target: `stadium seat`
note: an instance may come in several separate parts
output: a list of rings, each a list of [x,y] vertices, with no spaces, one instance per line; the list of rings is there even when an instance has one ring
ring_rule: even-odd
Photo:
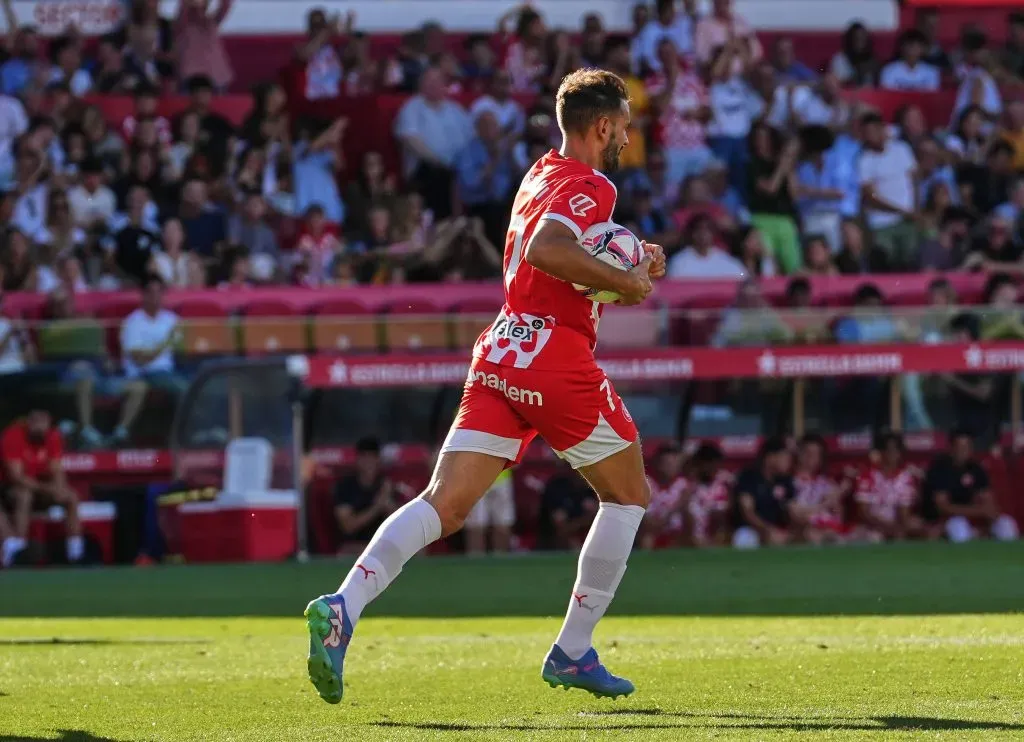
[[[186,356],[226,355],[236,353],[238,348],[237,327],[224,306],[214,300],[193,299],[182,301],[171,306],[181,320],[182,336],[178,351]]]
[[[123,319],[140,306],[140,299],[136,296],[119,296],[105,301],[94,308],[93,315],[100,320],[106,329],[106,344],[109,355],[114,358],[119,358],[121,354],[120,343],[120,324]]]
[[[479,299],[462,302],[452,308],[452,325],[455,347],[459,349],[472,348],[481,332],[489,326],[502,307],[502,303],[498,300]]]
[[[248,355],[260,355],[299,352],[304,352],[309,348],[307,319],[296,311],[295,307],[287,302],[265,300],[250,303],[243,307],[240,326],[243,351]]]
[[[343,352],[376,351],[380,349],[379,327],[375,317],[366,306],[360,303],[343,299],[335,299],[318,304],[313,308],[312,327],[312,342],[315,351],[329,353]]]
[[[659,345],[665,323],[665,314],[664,309],[614,307],[603,312],[599,325],[600,346],[607,348],[647,348]]]
[[[103,326],[94,319],[81,319],[79,320],[55,320],[39,326],[36,335],[37,346],[42,360],[47,361],[80,360],[98,358],[106,355],[106,344]]]
[[[421,351],[446,349],[450,346],[448,321],[446,317],[439,316],[440,308],[430,302],[416,300],[390,306],[388,314],[384,318],[384,327],[385,347],[391,351]]]

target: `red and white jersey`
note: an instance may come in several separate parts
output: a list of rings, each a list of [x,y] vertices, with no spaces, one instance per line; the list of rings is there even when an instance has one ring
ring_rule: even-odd
[[[810,525],[815,526],[837,525],[842,521],[835,495],[838,490],[838,485],[833,479],[822,474],[812,475],[805,473],[798,473],[793,477],[797,505],[806,511],[810,517]]]
[[[734,486],[735,478],[733,474],[725,470],[720,470],[715,475],[710,483],[696,482],[688,504],[688,511],[693,524],[693,536],[700,543],[710,538],[709,528],[711,517],[716,514],[728,510],[730,503],[730,494]]]
[[[585,298],[572,285],[534,268],[524,258],[525,249],[542,220],[553,220],[567,227],[578,239],[592,225],[611,220],[617,197],[616,188],[606,176],[576,160],[562,155],[552,150],[540,159],[525,176],[514,201],[505,247],[503,264],[505,303],[498,317],[478,339],[474,349],[474,357],[499,365],[544,370],[573,370],[593,357],[602,305]]]
[[[706,139],[706,125],[692,116],[700,109],[708,105],[708,95],[706,87],[697,75],[689,72],[680,72],[676,77],[668,100],[668,104],[659,116],[656,129],[656,136],[662,147],[669,149],[695,149],[704,146]],[[650,96],[662,95],[666,90],[668,79],[663,73],[656,73],[647,80],[646,87]]]
[[[651,498],[648,510],[651,514],[661,518],[669,518],[669,524],[672,529],[679,529],[682,525],[682,517],[681,504],[689,482],[684,477],[679,476],[664,484],[660,483],[655,477],[648,475],[648,480],[651,490]]]
[[[857,483],[855,498],[857,503],[867,507],[869,511],[874,517],[893,522],[898,515],[899,509],[913,506],[917,499],[920,480],[920,470],[912,466],[904,466],[894,473],[889,474],[876,467],[872,468],[868,473],[860,477]]]

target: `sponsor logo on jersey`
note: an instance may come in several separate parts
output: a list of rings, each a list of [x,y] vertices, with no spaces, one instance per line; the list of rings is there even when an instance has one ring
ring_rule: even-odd
[[[479,371],[471,371],[468,378],[468,384],[480,384],[488,388],[499,391],[511,401],[533,406],[542,407],[544,402],[542,393],[508,384],[506,379],[500,377],[496,374]]]
[[[526,368],[537,356],[550,338],[554,324],[551,319],[525,314],[508,314],[503,311],[499,315],[482,341],[481,351],[480,355],[490,362],[499,363],[507,354],[512,353],[514,358],[512,365],[518,368]]]
[[[595,200],[586,194],[579,193],[570,198],[568,204],[572,213],[578,217],[585,217],[590,210],[596,208],[597,204]]]

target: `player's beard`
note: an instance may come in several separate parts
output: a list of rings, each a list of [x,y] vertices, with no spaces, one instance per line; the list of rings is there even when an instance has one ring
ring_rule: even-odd
[[[619,166],[620,155],[622,147],[617,140],[612,139],[602,152],[601,159],[602,160],[601,171],[605,173],[611,173],[617,170]]]

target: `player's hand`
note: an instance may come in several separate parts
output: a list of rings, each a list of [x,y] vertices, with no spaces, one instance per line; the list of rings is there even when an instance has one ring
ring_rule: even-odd
[[[642,303],[651,292],[653,288],[649,272],[653,263],[653,257],[649,253],[644,256],[641,263],[626,273],[627,285],[624,290],[620,291],[620,297],[617,303],[624,306],[630,306]]]
[[[663,278],[666,274],[666,260],[663,248],[659,245],[642,241],[641,245],[645,252],[652,257],[652,263],[648,272],[649,277],[655,280]]]

